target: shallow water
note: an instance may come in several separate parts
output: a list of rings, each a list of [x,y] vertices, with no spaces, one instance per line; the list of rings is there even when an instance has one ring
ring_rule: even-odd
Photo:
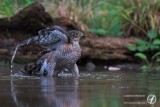
[[[13,76],[10,76],[10,69],[8,66],[0,67],[0,107],[142,107],[140,106],[147,107],[160,107],[160,72],[144,72],[138,71],[140,72],[128,71],[116,71],[108,72],[110,71],[85,72],[81,69],[81,76],[79,79],[71,77],[71,75],[65,73],[58,77],[49,77],[29,76],[18,74],[16,73],[20,69],[17,65],[13,71]],[[153,105],[147,104],[147,98],[149,94],[154,94],[148,102],[154,102],[156,95],[156,101]]]

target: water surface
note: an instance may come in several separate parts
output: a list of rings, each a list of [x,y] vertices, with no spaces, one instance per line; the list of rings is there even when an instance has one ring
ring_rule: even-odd
[[[66,73],[58,77],[50,77],[30,76],[22,75],[17,72],[22,68],[17,65],[13,71],[13,76],[10,76],[10,68],[7,66],[1,66],[0,69],[0,107],[142,107],[140,106],[147,107],[160,107],[160,72],[156,72],[126,71],[104,71],[88,72],[81,70],[81,77],[77,79],[78,78],[72,78],[70,74]],[[147,97],[151,94],[155,95],[157,101],[151,106],[147,101]],[[154,96],[153,99],[154,102]]]

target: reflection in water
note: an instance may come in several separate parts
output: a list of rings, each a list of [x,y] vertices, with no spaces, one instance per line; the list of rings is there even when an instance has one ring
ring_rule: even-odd
[[[10,82],[11,86],[11,96],[13,99],[13,100],[17,107],[18,107],[17,95],[16,94],[16,89],[13,82],[12,77],[11,75],[11,84]]]
[[[49,105],[51,105],[55,107],[78,107],[80,106],[80,102],[77,94],[78,84],[78,80],[76,79],[72,79],[69,81],[63,78],[49,77],[51,78],[43,78],[41,82],[42,89],[41,90],[42,93]]]
[[[78,96],[77,89],[78,91],[78,79],[70,78],[52,77],[42,77],[39,82],[34,82],[37,84],[33,84],[33,86],[28,90],[27,91],[28,85],[27,87],[28,83],[23,86],[26,86],[26,90],[22,85],[16,85],[13,83],[17,81],[13,81],[11,78],[11,96],[16,106],[23,107],[31,106],[38,107],[43,107],[44,105],[48,107],[80,107],[80,102]],[[37,88],[40,92],[36,92],[35,88]],[[35,86],[37,85],[38,87]],[[31,99],[34,98],[36,99]],[[39,104],[36,103],[38,102]],[[29,79],[28,81],[30,81]]]

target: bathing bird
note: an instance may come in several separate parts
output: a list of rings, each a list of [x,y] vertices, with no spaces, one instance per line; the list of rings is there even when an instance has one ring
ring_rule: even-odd
[[[43,46],[48,48],[52,51],[50,51],[46,53],[34,64],[32,64],[26,65],[22,71],[23,73],[32,74],[38,74],[51,76],[58,75],[60,72],[65,70],[66,69],[72,72],[73,76],[79,76],[79,71],[78,67],[76,63],[79,58],[80,58],[81,54],[81,49],[79,43],[80,38],[83,36],[83,33],[78,30],[71,30],[66,33],[63,29],[59,30],[59,28],[57,27],[53,27],[54,29],[53,31],[49,29],[48,29],[41,31],[42,32],[38,34],[47,35],[45,34],[49,35],[49,39],[46,37],[42,36],[38,37],[34,37],[31,39],[29,39],[22,43],[30,43],[34,42],[39,43]],[[49,40],[49,42],[47,45],[47,40]],[[48,33],[49,31],[49,34]]]

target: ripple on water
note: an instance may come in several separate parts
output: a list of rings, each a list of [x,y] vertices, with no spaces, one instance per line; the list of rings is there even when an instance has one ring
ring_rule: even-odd
[[[29,79],[42,79],[40,77],[34,76],[29,76],[21,75],[13,74],[15,75],[10,76],[12,75],[6,76],[0,76],[0,80],[16,80]]]
[[[122,79],[121,75],[118,74],[114,75],[110,73],[102,72],[91,72],[89,73],[81,73],[80,76],[81,74],[81,79],[91,79],[102,80],[100,79],[105,80],[112,81],[121,80]]]

